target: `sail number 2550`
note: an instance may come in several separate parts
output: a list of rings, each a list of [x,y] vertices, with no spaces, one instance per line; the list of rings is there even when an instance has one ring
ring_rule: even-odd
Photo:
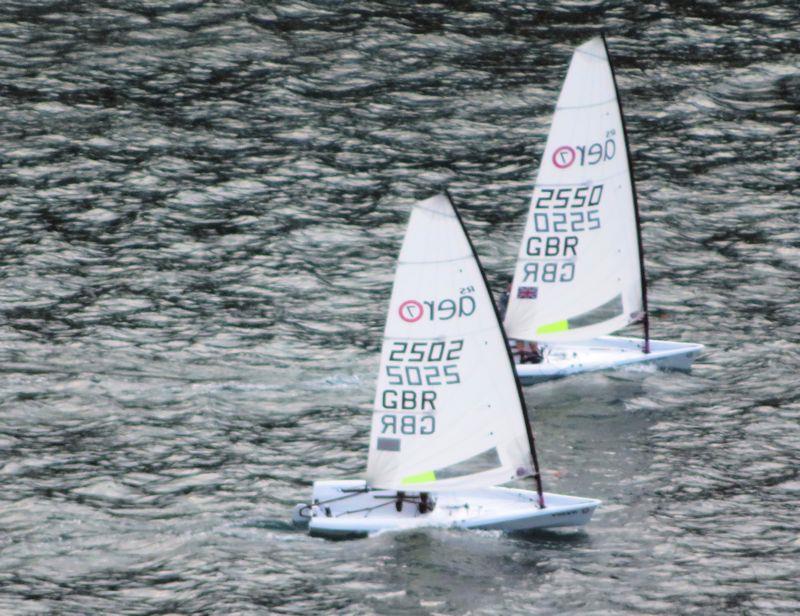
[[[599,184],[594,186],[570,187],[556,189],[552,188],[541,188],[537,189],[538,196],[534,195],[535,209],[556,209],[590,207],[594,207],[599,205],[601,201],[603,192],[603,184]]]
[[[537,190],[538,197],[534,196],[535,206],[532,212],[532,230],[539,234],[559,233],[577,233],[601,228],[600,212],[598,207],[602,198],[603,185],[599,184],[592,187],[573,187],[557,189],[541,188]]]

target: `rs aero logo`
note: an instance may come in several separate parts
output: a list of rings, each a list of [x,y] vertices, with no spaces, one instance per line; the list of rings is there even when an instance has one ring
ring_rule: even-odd
[[[553,153],[551,158],[554,165],[559,169],[565,169],[570,167],[574,164],[581,166],[592,166],[615,158],[617,148],[615,139],[616,131],[611,130],[606,132],[605,140],[592,143],[588,145],[579,145],[575,146],[565,145],[559,146]]]
[[[397,310],[402,320],[409,323],[415,323],[422,320],[427,321],[447,321],[452,319],[471,316],[476,311],[476,303],[472,294],[475,290],[473,286],[461,288],[459,297],[436,300],[423,300],[409,299],[402,302]]]

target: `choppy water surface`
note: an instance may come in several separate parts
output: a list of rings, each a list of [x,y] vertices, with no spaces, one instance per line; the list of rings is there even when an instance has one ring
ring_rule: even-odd
[[[800,201],[798,194],[799,10],[795,2],[466,2],[452,3],[140,0],[81,2],[7,0],[0,9],[0,108],[2,149],[0,267],[0,613],[417,613],[791,613],[800,610],[798,529]],[[312,478],[357,476],[364,470],[377,352],[396,257],[410,202],[447,185],[458,203],[496,288],[509,278],[534,172],[572,48],[602,28],[606,30],[628,119],[641,202],[656,336],[705,343],[709,349],[691,375],[631,372],[589,375],[528,390],[549,490],[601,498],[606,503],[586,531],[520,537],[436,530],[339,543],[311,538],[289,526],[290,506],[308,497]]]

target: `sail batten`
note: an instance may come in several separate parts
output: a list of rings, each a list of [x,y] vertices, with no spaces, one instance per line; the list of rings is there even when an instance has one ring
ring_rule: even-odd
[[[644,312],[634,188],[629,167],[627,145],[616,88],[604,42],[599,36],[576,48],[560,94],[536,180],[518,256],[504,324],[510,338],[550,342],[588,339],[612,333],[635,321],[634,316]]]
[[[595,107],[606,105],[612,103],[617,103],[617,99],[618,98],[614,97],[607,100],[595,103],[580,105],[560,106],[556,106],[556,111],[575,110],[580,110]]]
[[[455,210],[447,197],[442,195],[423,201],[413,208],[397,267],[383,340],[372,422],[367,480],[371,487],[400,490],[443,490],[496,485],[535,474],[524,409],[504,336],[492,299],[473,250]]]
[[[438,263],[447,263],[472,259],[474,258],[472,254],[448,259],[432,260],[408,261],[398,261],[396,265],[401,266],[426,265]]]

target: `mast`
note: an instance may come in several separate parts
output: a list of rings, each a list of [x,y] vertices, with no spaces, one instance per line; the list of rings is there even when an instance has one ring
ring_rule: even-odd
[[[514,378],[521,407],[528,440],[531,457],[534,468],[534,478],[538,495],[540,509],[545,509],[541,476],[532,428],[523,394],[520,380],[515,369],[508,339],[504,328],[484,270],[471,239],[466,229],[462,218],[449,192],[445,188],[444,193],[451,205],[458,221],[462,228],[490,296],[491,302],[504,342],[510,367]]]
[[[629,174],[633,199],[637,234],[640,274],[642,295],[644,340],[643,352],[646,354],[650,352],[649,315],[647,300],[647,291],[643,249],[642,241],[641,226],[636,187],[634,178],[633,163],[628,140],[624,114],[612,62],[609,54],[605,35],[601,31],[601,37],[603,42],[611,73],[620,116],[627,157]]]

